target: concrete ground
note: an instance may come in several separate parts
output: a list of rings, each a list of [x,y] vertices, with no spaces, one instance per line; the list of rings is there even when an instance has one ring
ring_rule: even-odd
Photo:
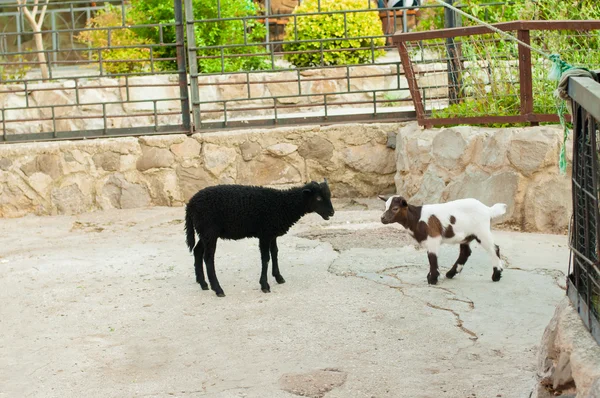
[[[337,214],[328,222],[313,214],[306,217],[279,241],[281,271],[288,283],[279,286],[270,278],[272,294],[259,291],[260,257],[256,240],[219,241],[216,260],[218,276],[227,296],[218,299],[212,291],[201,291],[194,279],[193,261],[184,244],[183,208],[159,208],[99,212],[84,215],[0,220],[0,397],[204,397],[291,398],[298,395],[327,398],[378,397],[434,398],[439,397],[528,397],[532,390],[537,345],[557,303],[564,295],[564,276],[569,262],[566,237],[497,231],[495,235],[508,264],[500,283],[491,282],[492,269],[486,253],[474,243],[473,253],[462,274],[435,287],[426,285],[427,255],[413,246],[403,230],[379,224],[382,202],[371,210],[345,202],[336,204]],[[458,247],[444,247],[439,261],[444,273],[458,257]]]

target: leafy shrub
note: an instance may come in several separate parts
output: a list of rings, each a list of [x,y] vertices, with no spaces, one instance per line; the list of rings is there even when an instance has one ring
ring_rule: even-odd
[[[8,58],[0,55],[0,84],[9,80],[22,80],[31,68],[27,63],[27,62],[22,55],[18,55],[14,61],[12,61]],[[13,65],[6,65],[6,63],[12,63],[14,62],[18,62],[21,64],[17,66]]]
[[[285,53],[284,58],[296,66],[301,67],[328,65],[341,65],[371,63],[372,59],[371,46],[378,47],[385,45],[381,21],[378,12],[346,12],[346,22],[343,13],[300,16],[296,17],[296,24],[291,17],[285,28],[285,41],[290,43],[283,45],[284,51],[297,53]],[[321,12],[328,12],[350,10],[363,10],[367,8],[364,0],[304,0],[295,12],[299,14],[317,12],[320,1]],[[384,53],[383,49],[373,51],[376,58]],[[336,39],[322,42],[312,41],[320,39]],[[362,38],[366,36],[380,36],[374,39]],[[321,54],[321,48],[326,51]],[[347,29],[345,34],[345,25]]]
[[[193,0],[194,20],[194,29],[198,59],[199,73],[211,73],[244,71],[269,68],[269,57],[266,56],[264,46],[258,44],[264,41],[266,34],[266,27],[255,19],[246,19],[246,33],[243,20],[233,20],[213,22],[202,22],[202,20],[221,18],[237,18],[260,15],[260,7],[251,0],[220,1],[220,14],[217,8],[217,0]],[[132,18],[136,24],[173,24],[174,20],[172,0],[132,0]],[[155,43],[159,43],[161,34],[158,27],[140,29],[140,35]],[[175,43],[175,30],[173,25],[162,27],[163,43]],[[164,46],[155,51],[163,58],[176,58],[176,46]],[[162,69],[176,69],[176,61],[164,62],[160,65]],[[221,50],[217,48],[205,48],[211,46],[224,46],[239,45],[223,49],[223,63],[221,59]],[[251,45],[245,47],[245,42]]]
[[[486,70],[505,72],[503,78],[494,80],[490,78],[478,81],[475,74],[463,73],[462,99],[460,103],[451,105],[447,109],[432,111],[433,117],[463,117],[487,115],[520,115],[520,97],[518,80],[506,75],[506,60],[517,60],[517,44],[504,40],[498,40],[500,36],[496,34],[491,34],[459,39],[463,57],[470,62],[483,60],[487,63]],[[503,22],[520,19],[529,20],[546,20],[585,19],[600,20],[600,10],[596,1],[584,0],[577,0],[566,2],[558,2],[546,0],[526,0],[503,5],[485,6],[490,0],[463,0],[463,11],[489,23]],[[558,53],[565,62],[575,66],[585,66],[591,68],[600,68],[600,36],[598,32],[546,31],[541,32],[531,31],[531,44],[547,53]],[[548,80],[547,75],[552,64],[547,60],[539,58],[537,54],[532,53],[532,67],[534,102],[534,113],[556,113],[553,91],[556,83]],[[425,30],[443,27],[443,8],[431,8],[422,15],[417,30]],[[463,16],[462,23],[466,26],[477,24]],[[493,84],[497,80],[504,82],[512,80],[515,84]],[[447,57],[444,50],[440,50],[439,59]],[[437,44],[444,43],[440,39]],[[443,44],[437,48],[443,49]]]
[[[109,31],[104,29],[84,31],[80,32],[76,38],[79,42],[86,43],[94,49],[107,47],[124,47],[122,48],[108,48],[101,50],[103,65],[103,69],[107,72],[113,74],[119,74],[136,72],[140,72],[147,68],[150,63],[150,48],[141,46],[149,45],[150,41],[139,37],[135,32],[128,28],[122,27],[122,12],[120,7],[116,7],[107,3],[104,9],[100,11],[86,23],[86,28],[121,27],[121,28],[110,30],[110,46],[108,41]],[[92,50],[92,59],[99,60],[100,56],[97,50]],[[125,22],[129,25],[133,24],[131,18],[127,17]],[[117,62],[120,60],[128,60],[125,62]]]

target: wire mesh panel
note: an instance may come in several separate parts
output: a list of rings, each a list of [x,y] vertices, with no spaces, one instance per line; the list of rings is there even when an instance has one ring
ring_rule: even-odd
[[[415,23],[417,10],[409,8],[385,9],[375,0],[346,0],[342,1],[300,0],[296,8],[275,7],[267,0],[253,6],[248,1],[246,8],[221,0],[215,0],[199,3],[192,0],[186,0],[186,15],[193,118],[197,130],[251,126],[268,126],[317,122],[389,120],[403,120],[415,118],[410,96],[397,53],[391,44],[390,36],[397,30],[404,30]]]
[[[0,42],[4,43],[0,59],[0,141],[37,140],[134,134],[189,131],[189,120],[187,80],[185,61],[182,9],[180,0],[175,0],[175,11],[179,10],[179,18],[176,23],[130,26],[131,20],[124,3],[86,10],[88,19],[82,27],[75,15],[77,2],[45,2],[41,0],[20,0],[16,3],[3,4],[3,9],[14,8],[19,16],[15,31],[4,30],[0,37]],[[47,16],[56,14],[68,8],[74,16],[69,26],[55,26]],[[143,31],[156,31],[163,40],[154,43],[144,39]],[[172,55],[164,56],[166,48],[173,48]],[[51,14],[47,14],[49,4],[53,6]]]
[[[573,216],[570,245],[573,253],[568,282],[568,295],[580,314],[584,322],[600,344],[600,267],[599,200],[600,176],[598,172],[598,164],[600,148],[599,130],[600,124],[600,84],[588,78],[571,78],[569,84],[569,95],[573,100],[573,126],[574,138],[572,179],[573,195]]]
[[[483,26],[474,26],[458,29],[447,29],[425,32],[398,33],[393,37],[400,53],[420,125],[485,124],[558,122],[553,94],[556,83],[546,78],[552,66],[548,58],[530,50],[529,45],[549,54],[577,44],[584,55],[575,56],[569,51],[564,60],[575,65],[594,66],[600,62],[597,51],[583,50],[597,48],[600,28],[600,21],[519,21],[494,24],[496,28],[509,34],[525,45]]]

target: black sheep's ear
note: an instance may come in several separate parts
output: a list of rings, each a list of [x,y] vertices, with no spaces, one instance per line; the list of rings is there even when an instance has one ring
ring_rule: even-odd
[[[307,196],[312,194],[312,191],[310,189],[306,188],[304,189],[303,190],[303,194]]]

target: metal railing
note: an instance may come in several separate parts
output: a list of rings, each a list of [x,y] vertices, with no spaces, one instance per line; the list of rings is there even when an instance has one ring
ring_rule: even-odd
[[[258,13],[246,15],[225,15],[219,6],[215,15],[196,16],[192,1],[185,0],[185,17],[175,15],[175,22],[144,24],[131,23],[124,0],[117,3],[118,23],[110,26],[81,26],[81,21],[55,25],[44,22],[40,33],[45,48],[39,50],[33,45],[35,33],[23,23],[23,4],[2,5],[19,11],[19,29],[0,32],[0,43],[5,43],[0,58],[0,142],[202,131],[218,129],[290,125],[414,120],[415,115],[400,60],[390,40],[395,30],[407,30],[407,23],[418,21],[419,10],[378,8],[375,0],[364,0],[364,9],[327,11],[319,0],[317,10],[308,12],[299,7],[294,13],[280,14]],[[300,37],[299,32],[302,21],[323,18],[341,21],[341,31],[324,37]],[[238,24],[240,35],[236,41],[205,43],[198,34],[204,26]],[[80,0],[50,2],[49,14],[84,12],[86,20],[98,14],[99,7],[86,8]],[[353,21],[369,14],[376,29],[367,34],[360,30],[352,30]],[[293,60],[297,55],[314,56],[313,60],[304,65]],[[144,38],[143,31],[157,31],[156,40]],[[277,36],[271,32],[272,25],[284,29],[285,34]],[[183,9],[183,0],[174,0],[176,12]],[[419,9],[433,8],[443,10],[439,6],[423,5]],[[213,0],[218,6],[224,0]]]
[[[553,83],[547,80],[545,75],[550,70],[551,64],[547,59],[539,56],[533,57],[529,48],[505,39],[485,26],[473,26],[422,32],[396,33],[393,38],[401,58],[419,124],[426,127],[460,124],[501,124],[553,122],[559,121],[552,98]],[[506,32],[516,32],[516,37],[523,43],[536,45],[548,52],[560,52],[560,48],[570,48],[569,53],[586,52],[592,55],[597,53],[595,49],[577,48],[570,43],[584,43],[588,40],[599,40],[600,21],[516,21],[493,24],[497,28]],[[414,61],[423,55],[428,57],[430,75],[443,75],[443,84],[420,79],[418,74],[423,72],[422,61]],[[585,67],[600,67],[600,56],[586,60]],[[554,32],[551,49],[548,36]],[[503,107],[495,108],[499,104]]]
[[[600,344],[600,218],[599,210],[600,178],[599,168],[600,134],[600,83],[589,78],[573,77],[569,78],[568,94],[572,101],[573,129],[573,154],[572,177],[573,215],[571,228],[570,247],[572,252],[567,281],[567,294],[584,323],[598,343]]]

